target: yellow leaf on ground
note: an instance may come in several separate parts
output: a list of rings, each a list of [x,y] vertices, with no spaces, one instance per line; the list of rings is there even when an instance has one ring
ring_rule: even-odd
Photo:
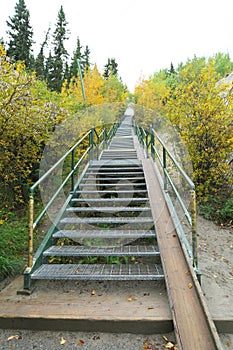
[[[83,346],[84,344],[84,340],[80,339],[78,341],[78,346]]]
[[[22,339],[22,336],[18,335],[13,335],[9,337],[8,337],[7,341],[10,341],[14,339],[17,340]]]
[[[128,298],[128,300],[129,302],[137,300],[137,297],[135,297],[130,295]]]
[[[63,345],[66,343],[66,339],[63,337],[61,337],[60,344]]]

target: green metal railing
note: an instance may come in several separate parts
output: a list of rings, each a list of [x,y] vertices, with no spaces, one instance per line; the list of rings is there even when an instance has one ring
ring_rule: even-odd
[[[26,277],[32,272],[32,268],[36,268],[40,262],[43,251],[47,246],[55,229],[58,222],[66,207],[79,185],[83,175],[79,176],[78,172],[85,159],[90,161],[98,158],[101,152],[109,143],[117,130],[119,123],[116,123],[108,129],[104,127],[100,130],[93,128],[90,130],[65,154],[42,176],[39,179],[30,189],[29,208],[29,221],[28,244],[28,265],[25,274],[25,289],[29,288],[29,278]],[[62,207],[56,219],[44,239],[38,251],[34,254],[34,231],[58,196],[67,187],[70,189],[65,202],[61,204]],[[68,174],[66,169],[66,173],[62,182],[56,190],[51,196],[47,203],[37,216],[35,218],[34,202],[35,192],[40,190],[41,185],[60,168],[64,165],[68,166]],[[80,149],[82,149],[82,154],[77,158],[77,154],[80,153]],[[78,180],[74,181],[77,176]]]
[[[147,130],[143,127],[136,124],[134,126],[135,132],[138,137],[140,143],[144,148],[147,157],[152,156],[153,161],[157,160],[160,166],[163,185],[168,204],[176,221],[177,226],[181,239],[185,246],[189,256],[192,260],[193,266],[197,274],[200,277],[198,266],[198,249],[197,230],[196,207],[196,196],[195,185],[170,152],[165,144],[153,128]],[[190,193],[190,205],[188,209],[181,197],[174,180],[168,170],[168,161],[172,164],[183,179]],[[191,241],[192,249],[183,230],[181,221],[179,220],[173,205],[173,201],[168,190],[168,186],[169,184],[187,220],[187,222],[191,229]],[[161,148],[161,152],[158,151],[156,147],[158,144]]]

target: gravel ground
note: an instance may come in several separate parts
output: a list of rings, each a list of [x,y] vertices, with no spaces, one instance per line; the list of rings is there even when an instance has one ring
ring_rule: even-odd
[[[64,332],[51,332],[45,331],[41,332],[33,331],[15,331],[7,330],[0,332],[0,342],[2,350],[9,349],[31,350],[33,349],[37,350],[41,349],[46,350],[58,350],[62,349],[75,350],[81,349],[86,350],[86,349],[91,350],[136,350],[153,349],[160,350],[165,349],[166,343],[161,335],[152,335],[148,337],[144,335],[124,334],[94,333]],[[12,335],[20,335],[21,339],[13,339],[7,342],[7,339]],[[174,334],[167,334],[167,339],[174,341]]]

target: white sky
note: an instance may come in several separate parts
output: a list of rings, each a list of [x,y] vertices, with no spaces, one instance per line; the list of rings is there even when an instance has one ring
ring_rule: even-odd
[[[44,39],[49,24],[51,24],[53,32],[60,6],[63,5],[64,10],[70,31],[70,39],[66,43],[66,47],[71,55],[76,46],[76,40],[78,35],[83,46],[88,45],[91,51],[91,62],[96,63],[101,72],[108,58],[114,57],[119,66],[119,74],[132,92],[141,75],[146,77],[163,68],[169,68],[172,61],[176,67],[179,62],[184,62],[195,55],[200,56],[210,56],[218,52],[229,53],[233,60],[233,0],[227,0],[119,0],[115,1],[109,0],[24,0],[30,12],[31,24],[34,31],[34,40],[36,41],[35,54],[37,54],[39,46]],[[0,36],[6,40],[6,20],[15,14],[14,6],[19,0],[0,0]]]

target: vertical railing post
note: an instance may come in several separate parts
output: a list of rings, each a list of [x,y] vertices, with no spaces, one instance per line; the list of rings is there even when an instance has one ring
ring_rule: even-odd
[[[152,129],[152,125],[150,125],[150,130],[151,144],[151,156],[154,161],[155,156],[154,158],[154,152],[155,154],[154,149],[154,134]]]
[[[106,149],[107,147],[107,130],[105,125],[104,129],[103,138],[104,138],[103,143],[103,149]]]
[[[195,190],[191,190],[191,210],[192,228],[192,244],[193,262],[193,266],[197,271],[198,269],[198,246],[197,231],[197,227],[196,208],[196,195]]]
[[[146,156],[148,159],[149,153],[148,151],[150,150],[148,150],[149,146],[149,141],[148,140],[149,134],[150,133],[146,132]]]
[[[166,150],[164,146],[163,149],[163,167],[164,183],[164,190],[167,191],[167,178],[166,174],[167,166],[166,154]]]
[[[33,264],[33,248],[34,222],[34,196],[32,192],[31,192],[29,200],[29,210],[28,225],[29,229],[28,234],[28,268],[31,268]]]
[[[74,191],[74,163],[75,165],[74,156],[74,150],[72,150],[71,157],[71,169],[72,173],[71,178],[71,193],[75,192]]]
[[[89,135],[89,146],[90,150],[89,153],[90,151],[89,156],[89,160],[93,160],[93,156],[94,140],[94,128],[93,126]]]

